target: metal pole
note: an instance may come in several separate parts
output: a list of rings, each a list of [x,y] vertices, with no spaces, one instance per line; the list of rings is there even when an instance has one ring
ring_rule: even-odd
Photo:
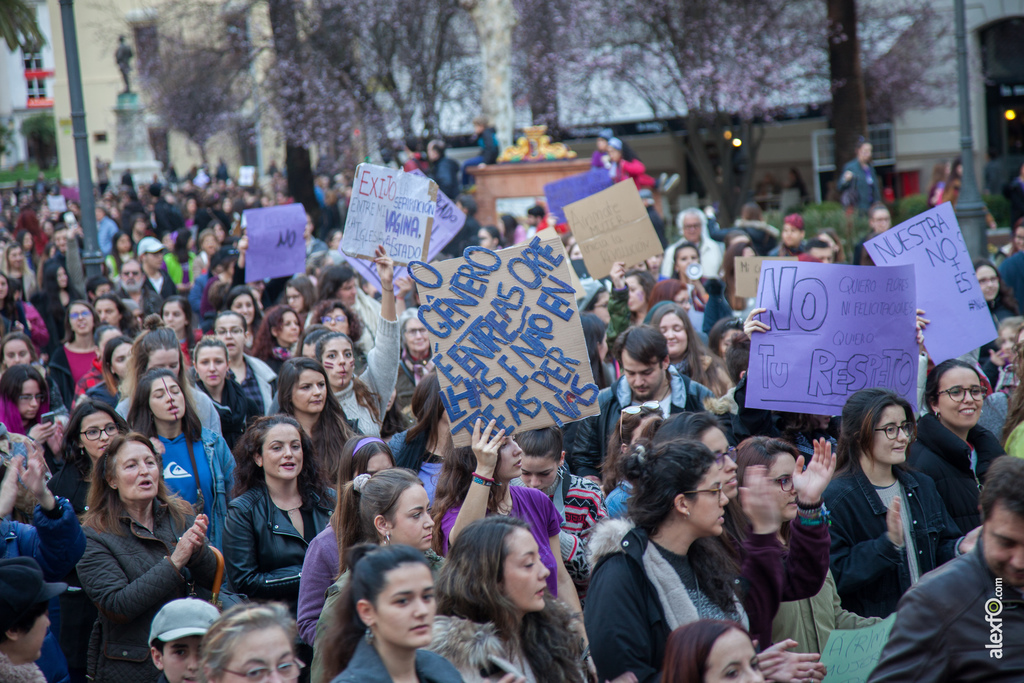
[[[975,172],[972,128],[971,119],[964,0],[954,0],[955,24],[959,94],[960,138],[962,169],[961,185],[956,213],[968,250],[974,258],[988,257],[988,244],[986,232],[986,209],[978,189]]]
[[[71,113],[80,199],[81,219],[85,243],[82,258],[87,278],[101,275],[102,254],[99,249],[95,211],[95,202],[88,145],[76,28],[74,17],[74,0],[60,0],[63,37],[66,56]]]

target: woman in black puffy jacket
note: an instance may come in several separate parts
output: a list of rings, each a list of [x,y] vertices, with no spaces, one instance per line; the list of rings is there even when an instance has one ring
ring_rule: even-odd
[[[917,424],[917,439],[910,445],[908,462],[913,468],[930,476],[949,514],[962,532],[967,533],[981,524],[978,506],[982,481],[992,461],[1005,454],[997,436],[978,424],[984,398],[984,392],[979,374],[973,366],[960,360],[952,359],[939,364],[928,376],[925,388],[925,400],[930,412],[921,417]]]

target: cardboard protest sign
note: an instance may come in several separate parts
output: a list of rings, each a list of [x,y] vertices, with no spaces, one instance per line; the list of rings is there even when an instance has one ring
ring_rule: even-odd
[[[915,265],[918,297],[917,306],[925,311],[925,317],[931,321],[925,331],[925,344],[933,362],[938,363],[971,351],[995,339],[997,332],[973,268],[972,261],[951,205],[947,202],[916,216],[865,242],[865,247],[876,265]]]
[[[747,380],[746,407],[824,415],[838,415],[849,396],[862,388],[888,387],[916,406],[918,351],[916,340],[916,299],[913,266],[871,267],[814,263],[766,261],[762,265],[757,305],[768,310],[757,317],[771,328],[769,332],[752,334]]]
[[[67,211],[67,203],[66,198],[62,195],[48,195],[46,196],[48,209],[52,212],[59,213]]]
[[[543,241],[554,239],[559,241],[559,245],[562,249],[561,253],[568,259],[568,255],[565,251],[558,233],[554,228],[546,228],[536,233],[536,237],[538,237]],[[574,268],[570,265],[569,270],[570,278],[570,282],[576,293],[577,298],[584,297],[585,291],[579,277]]]
[[[831,631],[829,638],[821,653],[820,662],[826,666],[826,674],[823,683],[865,683],[878,663],[897,615],[893,614],[881,622],[865,628],[850,630],[838,629]]]
[[[569,225],[579,245],[589,273],[596,280],[609,275],[614,262],[623,261],[628,267],[664,252],[659,239],[633,180],[627,179],[590,197],[565,207]]]
[[[757,297],[758,282],[763,260],[798,261],[797,257],[755,257],[736,257],[735,262],[735,295],[739,297]]]
[[[365,163],[357,166],[341,247],[346,255],[372,260],[376,246],[383,244],[395,264],[404,265],[414,260],[420,260],[429,252],[430,236],[435,215],[438,189],[436,183],[422,176]]]
[[[449,198],[438,188],[437,195],[437,202],[433,225],[430,234],[427,261],[432,262],[461,230],[466,220],[466,214],[459,209],[454,200]],[[376,266],[373,262],[343,254],[352,267],[380,292],[382,288],[381,283],[376,271]],[[400,278],[409,276],[406,266],[395,266],[394,279],[397,283]],[[411,173],[425,178],[422,172],[416,168]]]
[[[419,318],[428,329],[443,400],[450,423],[455,446],[469,446],[475,420],[496,420],[499,427],[512,432],[565,424],[598,413],[598,390],[591,373],[586,345],[570,280],[568,259],[562,255],[556,240],[542,240],[535,236],[530,243],[495,252],[478,247],[468,247],[462,257],[432,265],[417,261],[409,266],[420,291]]]
[[[243,214],[248,242],[245,263],[247,281],[294,275],[305,271],[305,245],[304,234],[306,222],[306,214],[302,204],[294,204],[245,210]]]
[[[548,208],[548,212],[554,214],[557,218],[557,223],[566,223],[567,219],[564,209],[567,205],[586,198],[612,186],[612,179],[607,169],[593,169],[584,173],[571,176],[544,185],[544,193]]]

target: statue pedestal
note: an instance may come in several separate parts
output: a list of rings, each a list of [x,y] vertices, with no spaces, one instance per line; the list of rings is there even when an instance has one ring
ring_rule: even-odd
[[[148,128],[145,121],[145,110],[141,104],[137,93],[120,93],[114,110],[116,117],[116,134],[114,159],[111,164],[110,173],[114,184],[119,183],[120,178],[125,171],[130,169],[137,189],[145,187],[152,183],[154,175],[162,177],[162,166],[155,158],[149,140]]]
[[[590,167],[590,162],[589,158],[560,161],[512,162],[489,165],[471,170],[476,184],[477,219],[481,225],[497,225],[500,216],[507,213],[517,216],[525,216],[527,209],[539,201],[544,202],[544,185],[569,176],[586,172]]]

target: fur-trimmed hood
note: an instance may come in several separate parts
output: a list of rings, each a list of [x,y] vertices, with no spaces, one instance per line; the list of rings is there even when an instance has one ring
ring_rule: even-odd
[[[607,518],[596,525],[591,535],[587,551],[588,559],[592,572],[601,559],[612,554],[625,552],[622,543],[625,537],[635,526],[633,522],[624,518]]]
[[[481,669],[489,668],[488,656],[493,656],[508,660],[513,660],[493,624],[474,622],[460,617],[436,616],[433,627],[433,639],[428,649],[449,661],[459,672],[466,683],[489,683],[489,680],[481,677]],[[518,662],[513,661],[517,668],[524,669]]]
[[[703,404],[706,410],[711,413],[717,415],[738,414],[738,404],[734,397],[736,387],[731,387],[722,397],[709,397],[704,399]]]

